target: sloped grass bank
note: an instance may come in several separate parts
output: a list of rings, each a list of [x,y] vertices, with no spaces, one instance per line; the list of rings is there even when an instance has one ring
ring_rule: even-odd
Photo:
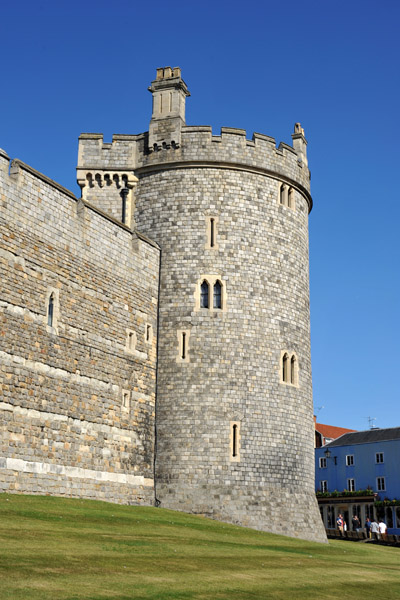
[[[113,505],[101,502],[34,496],[0,494],[0,599],[61,600],[125,600],[136,599],[169,600],[208,599],[215,600],[288,599],[299,600],[315,598],[330,599],[400,599],[400,549],[374,546],[369,544],[331,541],[329,545],[314,544],[229,525],[198,517],[161,509]]]

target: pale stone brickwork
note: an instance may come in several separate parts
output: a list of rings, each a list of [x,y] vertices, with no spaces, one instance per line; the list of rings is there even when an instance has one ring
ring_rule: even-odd
[[[158,333],[155,472],[155,502],[164,507],[204,514],[208,516],[277,533],[325,542],[326,538],[314,494],[313,424],[309,316],[308,245],[308,214],[312,207],[305,137],[301,125],[296,123],[292,147],[258,133],[248,140],[244,130],[223,127],[219,136],[212,135],[211,127],[193,127],[185,125],[185,100],[189,93],[178,68],[157,69],[157,76],[149,89],[153,96],[153,113],[148,134],[114,136],[111,144],[104,144],[102,134],[80,135],[77,175],[83,198],[80,210],[105,224],[102,240],[111,226],[117,232],[113,249],[121,259],[113,276],[100,270],[94,274],[93,291],[118,297],[139,262],[132,262],[138,244],[146,248],[147,268],[127,291],[131,304],[156,333],[155,312],[158,298]],[[148,335],[120,319],[116,336],[122,340],[122,361],[110,362],[106,382],[119,388],[120,403],[130,402],[131,412],[140,391],[127,385],[120,371],[128,357],[136,358],[137,384],[145,387],[149,398],[154,399],[151,390],[155,354],[148,358]],[[126,410],[115,411],[112,401],[103,404],[100,423],[119,428]],[[141,233],[135,244],[124,247],[127,228],[91,211],[87,202]],[[282,355],[296,356],[296,385],[288,385],[282,378]],[[147,424],[151,441],[153,421],[131,421],[130,435],[139,437]],[[91,481],[109,458],[78,466],[92,471],[84,477]],[[100,240],[89,247],[70,248],[86,265],[87,253],[98,248]],[[145,241],[152,239],[161,249],[159,291],[153,291],[157,283],[156,249]],[[71,260],[64,268],[62,276],[75,278],[82,267]],[[57,328],[66,327],[63,304],[64,293],[60,289]],[[137,476],[150,477],[148,454],[133,473]],[[89,363],[80,375],[105,382]],[[83,305],[80,317],[90,329],[92,307]],[[120,480],[115,501],[120,501],[129,480]],[[291,199],[283,205],[279,195],[283,183]],[[91,413],[91,398],[84,397],[79,408]],[[88,347],[96,340],[99,351],[106,341],[92,334]],[[152,287],[152,298],[145,294],[141,284]],[[64,393],[65,403],[71,402],[73,391]],[[51,347],[47,343],[43,355],[47,361]],[[98,315],[96,331],[102,327]],[[154,335],[151,348],[157,348]],[[63,426],[75,427],[68,420]],[[120,466],[121,457],[113,456]],[[59,231],[60,242],[66,237]]]
[[[150,322],[155,332],[157,327],[158,265],[159,249],[77,199],[73,195],[18,161],[13,161],[9,175],[9,158],[1,153],[1,227],[0,274],[2,284],[0,306],[1,345],[0,352],[0,490],[88,497],[115,501],[148,504],[153,502],[153,466],[156,342],[155,336],[150,347],[144,340],[145,324]],[[126,326],[135,331],[137,337],[136,350],[130,353],[126,351]],[[53,289],[56,299],[53,327],[48,325],[47,304]],[[128,411],[122,407],[124,389],[131,393]]]

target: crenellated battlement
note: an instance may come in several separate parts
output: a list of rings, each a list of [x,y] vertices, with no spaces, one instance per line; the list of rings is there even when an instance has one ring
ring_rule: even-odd
[[[93,195],[90,191],[95,186],[99,189],[110,190],[110,184],[121,176],[128,184],[124,186],[132,189],[137,177],[154,169],[200,166],[256,171],[295,187],[306,196],[311,210],[312,203],[309,191],[310,176],[306,151],[307,143],[301,123],[296,123],[292,134],[293,146],[280,142],[278,147],[274,138],[255,132],[250,140],[244,129],[222,127],[219,135],[214,135],[210,126],[187,126],[185,122],[185,102],[190,93],[181,76],[181,68],[164,67],[157,69],[156,78],[148,89],[153,95],[153,108],[149,131],[136,135],[114,135],[111,143],[105,143],[102,134],[85,133],[79,137],[78,180],[84,199],[89,192],[92,201],[98,201],[99,193]]]
[[[198,164],[206,163],[221,167],[256,170],[259,172],[263,171],[267,174],[283,181],[287,181],[302,188],[308,195],[310,188],[310,175],[307,164],[304,160],[305,155],[300,153],[294,148],[282,142],[277,146],[274,138],[260,133],[254,133],[251,139],[247,138],[246,131],[242,129],[222,127],[220,135],[213,135],[211,126],[184,126],[181,131],[181,144],[179,148],[169,147],[158,148],[149,153],[145,149],[138,152],[138,174],[153,167],[171,162]]]
[[[100,169],[105,170],[110,169],[115,171],[124,170],[133,170],[136,166],[137,160],[136,156],[137,140],[144,135],[114,135],[111,143],[105,143],[103,134],[95,133],[82,133],[79,138],[78,161],[77,169]]]
[[[79,139],[78,180],[84,198],[87,188],[95,185],[109,189],[110,183],[120,177],[127,182],[130,189],[141,174],[160,168],[203,166],[255,171],[288,183],[298,188],[307,198],[311,210],[310,183],[310,174],[306,158],[304,131],[297,122],[293,136],[295,148],[281,141],[277,147],[275,138],[257,132],[248,140],[245,129],[222,127],[219,135],[213,135],[211,126],[182,126],[180,134],[180,145],[165,143],[148,148],[148,132],[137,135],[114,135],[111,143],[104,143],[102,134],[82,134]]]

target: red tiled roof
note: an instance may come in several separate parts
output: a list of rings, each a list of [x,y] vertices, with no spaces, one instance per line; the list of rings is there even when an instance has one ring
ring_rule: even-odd
[[[356,432],[356,430],[328,425],[317,423],[315,423],[315,427],[316,431],[322,434],[324,438],[335,439],[346,433],[351,433]]]

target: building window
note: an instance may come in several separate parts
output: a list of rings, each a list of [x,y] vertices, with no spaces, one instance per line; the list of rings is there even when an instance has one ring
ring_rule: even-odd
[[[353,492],[355,491],[355,479],[351,478],[352,479],[347,479],[347,490]]]
[[[230,460],[233,462],[240,462],[240,421],[234,421],[230,423]]]
[[[130,329],[126,329],[126,351],[129,352],[133,353],[135,351],[136,347],[136,332]]]
[[[396,523],[396,528],[400,528],[400,507],[396,507],[395,511]]]
[[[289,188],[288,193],[288,207],[294,209],[294,192],[293,188]]]
[[[346,455],[346,466],[353,466],[354,464],[354,455]]]
[[[287,353],[285,353],[282,359],[282,376],[283,382],[288,382],[288,366],[289,358]]]
[[[210,247],[213,248],[215,247],[215,220],[214,218],[210,218],[209,222],[210,230]]]
[[[386,489],[385,481],[385,477],[377,477],[376,482],[377,480],[377,486],[376,486],[378,491],[385,491]]]
[[[365,518],[369,518],[372,522],[374,519],[374,505],[372,504],[365,504]]]
[[[151,325],[147,323],[145,325],[145,341],[147,344],[151,344],[153,339],[153,329]]]
[[[176,358],[176,362],[190,362],[189,351],[189,344],[190,330],[177,330],[178,346],[178,354]]]
[[[214,308],[219,309],[223,308],[222,307],[222,290],[221,281],[217,280],[213,288],[213,304]]]
[[[327,510],[327,522],[328,528],[335,528],[335,524],[334,507],[333,505],[328,505]]]
[[[215,247],[215,220],[214,218],[210,218],[210,246],[211,248]]]
[[[319,468],[326,468],[327,466],[327,461],[326,457],[320,457],[319,460]]]
[[[57,328],[59,316],[59,290],[56,288],[50,288],[47,290],[46,303],[46,312],[45,323],[48,331],[53,333],[57,333]]]
[[[294,210],[295,208],[295,194],[294,189],[286,184],[282,183],[279,188],[279,204],[286,207],[290,208]]]
[[[195,298],[195,310],[203,309],[216,310],[226,310],[226,288],[221,276],[214,274],[215,275],[203,274],[197,284],[194,296]]]
[[[218,216],[206,216],[206,240],[205,249],[212,250],[218,250],[217,235]]]
[[[122,390],[122,410],[128,412],[130,409],[130,392],[126,390]]]
[[[285,204],[285,198],[286,186],[283,184],[281,184],[280,189],[279,195],[280,197],[280,204],[283,205]]]
[[[182,332],[182,341],[181,348],[182,346],[181,353],[181,358],[184,360],[186,357],[186,333],[184,332]]]
[[[380,453],[376,453],[376,463],[379,464],[384,463],[384,453],[382,452],[378,452]]]
[[[238,437],[238,427],[235,423],[233,426],[232,445],[232,457],[236,457],[238,454],[238,449],[237,445]]]
[[[328,490],[328,482],[326,480],[322,480],[321,482],[320,480],[320,491],[323,492],[327,492]]]
[[[290,383],[293,385],[297,384],[296,383],[296,358],[293,354],[290,361],[290,368],[291,366],[290,373]]]
[[[203,308],[209,308],[209,286],[208,282],[205,280],[201,283],[200,294],[200,307]]]
[[[298,363],[297,358],[295,354],[291,354],[283,350],[281,358],[281,383],[284,383],[295,386],[298,386]]]
[[[49,327],[53,327],[54,309],[54,293],[51,293],[51,294],[48,301],[47,314],[47,324]]]

